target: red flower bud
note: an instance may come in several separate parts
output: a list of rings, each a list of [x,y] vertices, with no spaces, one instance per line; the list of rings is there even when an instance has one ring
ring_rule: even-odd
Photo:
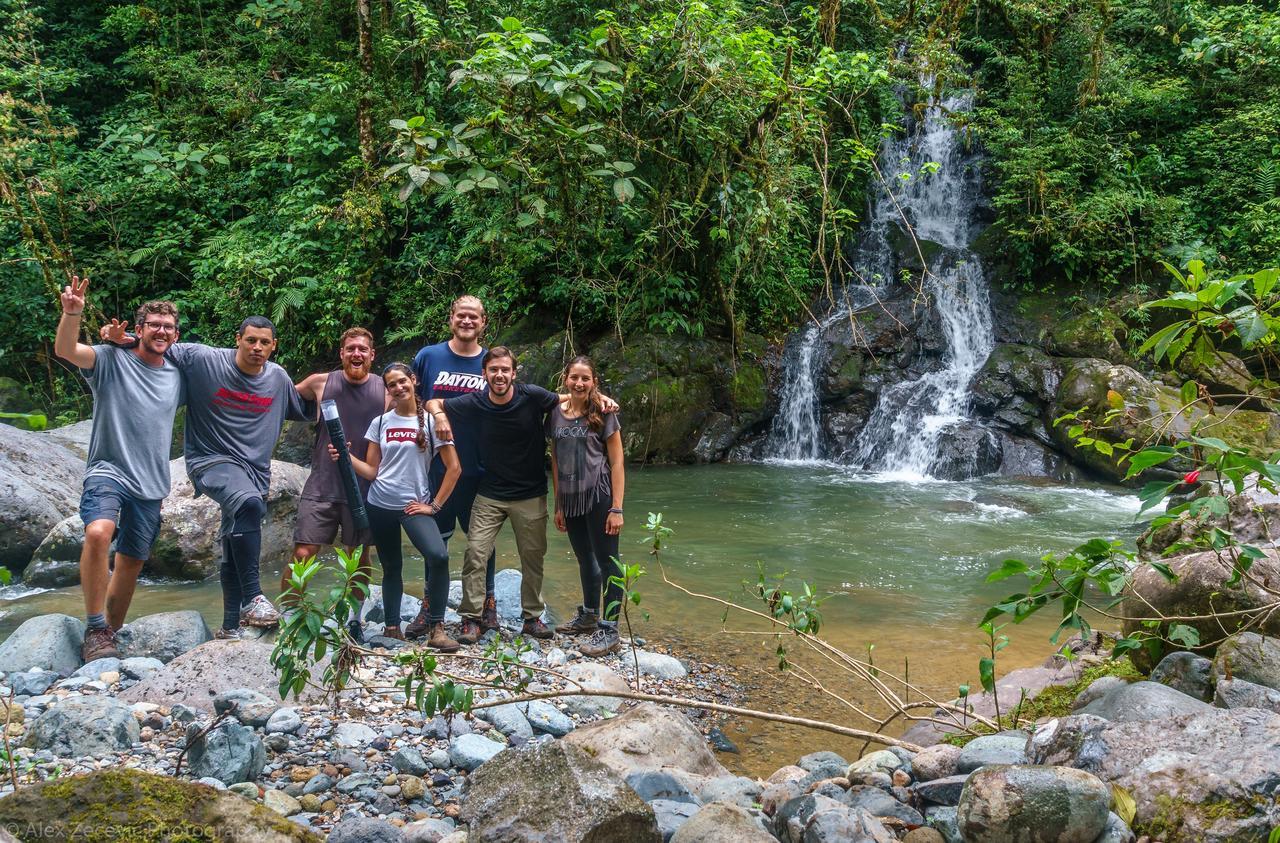
[[[1200,469],[1195,469],[1185,474],[1183,478],[1183,483],[1188,484],[1194,484],[1199,481],[1200,473]]]

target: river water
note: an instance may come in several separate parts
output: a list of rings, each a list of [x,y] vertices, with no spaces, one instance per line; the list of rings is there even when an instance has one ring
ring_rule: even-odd
[[[760,566],[769,574],[789,572],[788,582],[806,581],[825,596],[823,636],[849,653],[865,655],[871,643],[876,664],[898,673],[907,659],[912,680],[942,698],[952,698],[959,683],[975,682],[984,639],[975,627],[987,607],[1010,591],[1012,583],[986,584],[984,575],[1009,555],[1028,559],[1069,548],[1094,535],[1135,535],[1136,499],[1117,490],[990,478],[963,482],[907,481],[860,473],[847,466],[779,463],[633,469],[628,473],[623,555],[633,561],[646,556],[643,526],[646,512],[661,511],[674,532],[662,560],[669,578],[695,591],[752,606],[743,583],[754,583]],[[777,675],[773,638],[756,634],[760,628],[733,614],[723,626],[720,607],[665,585],[652,559],[639,586],[650,620],[637,620],[638,634],[695,658],[732,664],[749,689],[745,705],[866,726],[804,687]],[[856,756],[857,742],[797,728],[732,721],[724,731],[742,747],[742,756],[721,756],[732,769],[764,775],[806,752],[827,748]],[[130,616],[189,608],[200,610],[212,628],[220,619],[221,596],[216,580],[198,583],[158,582],[140,585]],[[27,618],[47,611],[83,615],[79,587],[31,594],[12,586],[0,591],[0,636]],[[545,596],[555,612],[568,613],[579,598],[576,566],[564,535],[551,531]],[[1000,656],[1001,671],[1037,663],[1048,655],[1051,617],[1007,629],[1013,642]],[[826,673],[832,687],[851,700],[870,701],[870,692]],[[504,531],[499,548],[501,568],[518,566],[510,531]],[[274,582],[281,560],[264,563],[263,584]],[[412,547],[406,549],[406,571],[422,571]],[[457,577],[461,547],[452,552]],[[420,579],[407,589],[421,597]],[[814,664],[794,650],[797,663]]]

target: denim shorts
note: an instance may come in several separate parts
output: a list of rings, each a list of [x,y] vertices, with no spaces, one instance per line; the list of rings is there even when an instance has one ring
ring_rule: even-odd
[[[143,561],[148,559],[161,525],[161,500],[149,500],[135,497],[116,481],[107,477],[96,476],[85,478],[80,504],[80,516],[86,526],[95,520],[112,520],[116,525],[116,552]]]

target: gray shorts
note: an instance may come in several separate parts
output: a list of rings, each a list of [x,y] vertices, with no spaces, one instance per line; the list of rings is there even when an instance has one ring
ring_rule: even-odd
[[[244,469],[232,463],[218,463],[191,477],[194,488],[198,495],[205,495],[220,505],[222,516],[220,538],[224,538],[231,533],[235,515],[242,505],[251,498],[257,497],[265,501],[266,496]]]
[[[373,540],[368,530],[360,531],[356,529],[350,508],[346,502],[317,500],[302,498],[299,502],[293,540],[297,544],[334,546],[340,531],[343,545],[349,547],[367,545]]]

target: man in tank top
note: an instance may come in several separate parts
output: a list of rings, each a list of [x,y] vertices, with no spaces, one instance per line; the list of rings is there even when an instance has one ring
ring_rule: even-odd
[[[301,561],[318,555],[324,546],[334,546],[340,533],[343,546],[349,554],[360,548],[359,570],[354,581],[365,591],[358,595],[363,603],[372,573],[369,530],[357,531],[337,467],[328,454],[330,439],[327,426],[317,412],[310,473],[301,494],[295,527],[293,561]],[[340,370],[312,374],[296,385],[303,400],[319,403],[327,399],[334,399],[352,456],[365,460],[368,442],[361,436],[372,421],[384,413],[388,404],[383,379],[370,375],[375,353],[372,334],[363,327],[352,327],[340,337]],[[290,570],[282,571],[281,592],[283,603],[296,598],[290,587]],[[350,632],[357,641],[363,641],[358,613],[349,623]],[[358,478],[361,496],[367,495],[368,483]]]

